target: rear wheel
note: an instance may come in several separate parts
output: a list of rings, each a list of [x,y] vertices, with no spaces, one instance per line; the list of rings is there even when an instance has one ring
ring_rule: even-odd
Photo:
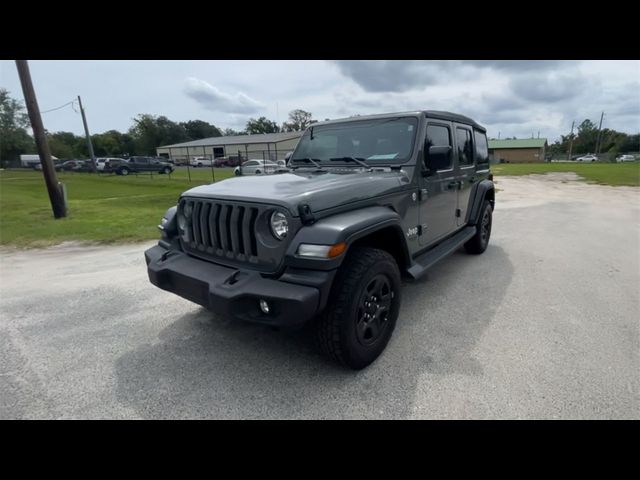
[[[120,175],[127,176],[129,173],[129,169],[125,167],[124,167],[120,169],[119,172]]]
[[[261,174],[261,171],[259,170],[255,170],[255,174],[257,175]]]
[[[476,226],[476,234],[468,241],[463,245],[468,253],[477,254],[483,253],[486,249],[490,238],[492,223],[492,207],[488,200],[484,200],[483,207],[480,215],[480,219]]]
[[[165,167],[162,171],[162,173],[166,174],[170,174],[172,171],[173,170],[169,167]]]
[[[393,257],[385,251],[372,248],[356,248],[345,261],[336,278],[326,311],[317,319],[317,336],[320,349],[331,358],[353,369],[361,369],[372,363],[384,350],[394,330],[400,307],[400,271]]]

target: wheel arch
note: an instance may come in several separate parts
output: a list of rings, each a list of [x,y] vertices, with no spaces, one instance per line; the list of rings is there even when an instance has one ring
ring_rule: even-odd
[[[407,244],[401,226],[401,219],[398,213],[387,207],[376,206],[346,212],[322,219],[315,223],[304,227],[298,231],[286,254],[287,265],[303,268],[323,269],[333,269],[338,268],[353,249],[362,246],[378,248],[386,251],[394,257],[401,271],[405,271],[410,263],[410,256]],[[302,243],[333,245],[346,241],[347,248],[344,253],[333,259],[305,259],[296,256],[298,246]]]
[[[484,180],[477,184],[474,194],[471,196],[472,200],[471,207],[469,211],[468,222],[469,225],[475,225],[478,221],[481,210],[485,200],[490,202],[492,209],[495,209],[495,187],[493,181],[489,180]]]

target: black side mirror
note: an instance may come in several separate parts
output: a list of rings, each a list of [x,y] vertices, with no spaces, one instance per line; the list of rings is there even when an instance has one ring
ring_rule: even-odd
[[[451,157],[452,147],[447,145],[448,146],[433,146],[429,147],[425,161],[426,170],[424,172],[426,176],[437,171],[449,168],[451,163]]]

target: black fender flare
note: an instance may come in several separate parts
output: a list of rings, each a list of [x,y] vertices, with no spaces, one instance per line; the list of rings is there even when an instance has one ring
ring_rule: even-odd
[[[381,206],[371,206],[322,218],[310,225],[304,226],[299,230],[287,249],[285,256],[285,265],[289,267],[328,270],[338,268],[348,253],[349,249],[353,243],[362,238],[377,231],[390,227],[397,231],[402,244],[401,246],[407,258],[410,258],[405,237],[402,232],[400,215],[390,208]],[[323,245],[334,245],[343,242],[347,242],[347,248],[344,253],[333,259],[304,258],[296,255],[299,245],[303,243]]]
[[[477,223],[484,200],[489,194],[493,199],[495,194],[495,187],[493,181],[486,179],[477,184],[471,197],[473,202],[469,211],[468,222],[469,225],[474,225]],[[493,200],[492,202],[492,207],[495,207]],[[487,193],[491,191],[491,194]]]

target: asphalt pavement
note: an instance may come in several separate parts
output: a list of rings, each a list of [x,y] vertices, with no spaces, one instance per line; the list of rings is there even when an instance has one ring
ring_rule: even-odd
[[[357,372],[343,369],[318,354],[306,332],[287,332],[223,319],[194,304],[152,286],[147,279],[143,250],[155,242],[114,246],[89,246],[71,243],[39,250],[0,249],[0,418],[144,418],[314,418],[403,419],[407,418],[608,419],[640,418],[640,188],[587,185],[572,174],[553,174],[544,176],[498,177],[493,231],[489,249],[480,257],[458,252],[435,267],[422,280],[404,285],[403,303],[396,330],[384,354],[367,369]]]

